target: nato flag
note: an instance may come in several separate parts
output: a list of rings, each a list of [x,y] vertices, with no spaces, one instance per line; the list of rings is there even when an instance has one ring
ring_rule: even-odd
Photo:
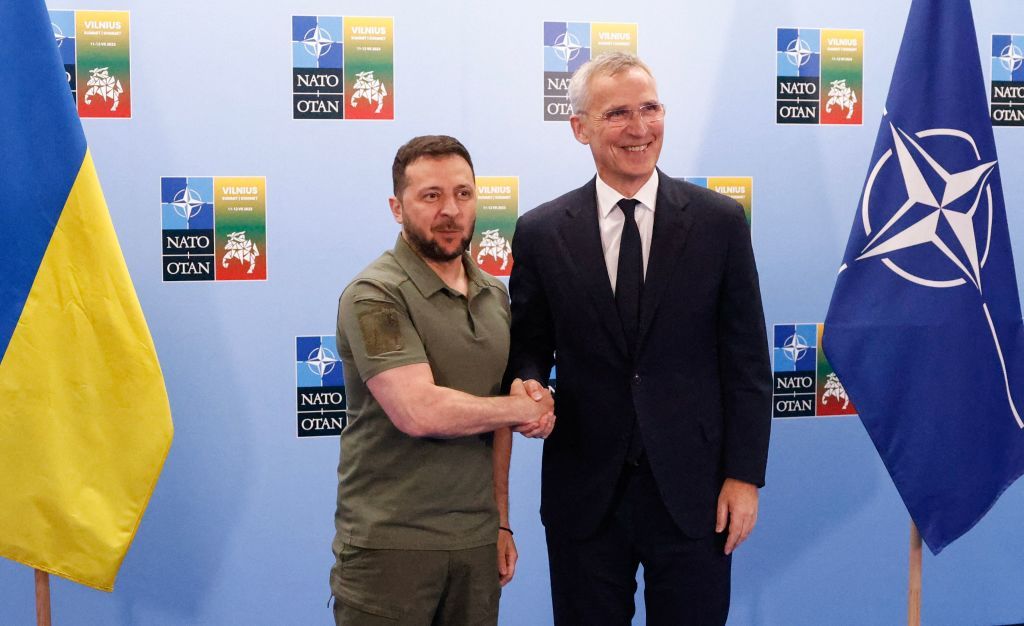
[[[1000,174],[969,0],[913,0],[866,179],[825,324],[824,351],[860,412],[862,421],[927,545],[935,554],[973,527],[1024,469],[1024,349],[1021,314],[1000,182]]]

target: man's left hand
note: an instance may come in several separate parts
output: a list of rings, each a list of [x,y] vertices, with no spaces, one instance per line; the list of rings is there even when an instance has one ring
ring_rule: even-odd
[[[500,585],[504,586],[511,581],[514,575],[518,556],[514,540],[511,534],[505,531],[499,530],[497,544],[497,556],[499,579]]]
[[[728,535],[724,551],[729,556],[749,535],[756,524],[758,508],[758,490],[756,485],[728,477],[724,482],[718,500],[717,508],[716,533],[722,533],[728,525]]]

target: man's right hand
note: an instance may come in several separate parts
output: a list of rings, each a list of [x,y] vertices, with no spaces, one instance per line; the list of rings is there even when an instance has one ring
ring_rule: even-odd
[[[526,418],[520,425],[513,426],[512,430],[530,438],[546,438],[551,432],[555,426],[554,402],[550,391],[537,381],[531,379],[524,382],[517,378],[513,382],[510,388],[510,397],[520,397],[524,400],[528,400],[530,404],[523,404]]]

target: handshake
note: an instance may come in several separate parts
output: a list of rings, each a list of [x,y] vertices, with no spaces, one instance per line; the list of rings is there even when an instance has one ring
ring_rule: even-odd
[[[523,381],[517,378],[512,383],[510,388],[509,397],[520,401],[522,421],[512,426],[512,430],[519,433],[528,438],[546,438],[552,431],[555,425],[554,402],[550,389],[543,386],[536,380]]]

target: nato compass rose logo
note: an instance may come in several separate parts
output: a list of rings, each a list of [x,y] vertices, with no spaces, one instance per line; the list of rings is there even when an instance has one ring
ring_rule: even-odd
[[[308,30],[305,35],[302,42],[309,54],[317,58],[321,57],[327,53],[333,45],[331,35],[323,28],[317,26]]]
[[[579,55],[580,51],[583,47],[577,37],[567,31],[557,37],[554,43],[551,47],[559,58],[563,61],[568,62],[573,60]]]
[[[923,287],[940,289],[957,288],[968,284],[978,292],[1002,369],[1004,382],[1008,381],[1005,363],[992,319],[985,301],[981,270],[987,262],[991,243],[993,212],[992,190],[988,180],[998,162],[984,160],[972,136],[961,130],[945,128],[928,129],[911,134],[889,123],[894,146],[883,154],[872,168],[864,188],[861,212],[861,223],[868,241],[853,262],[878,258],[887,268],[902,279]],[[878,177],[887,175],[887,166],[897,166],[907,198],[884,223],[872,222],[871,191]],[[962,171],[950,171],[941,163],[953,150],[926,150],[919,140],[928,140],[929,145],[936,145],[930,138],[941,138],[944,143],[969,152],[976,164]],[[1024,429],[1024,423],[1018,413],[1007,382],[1006,389],[1010,408],[1019,426]],[[917,253],[899,264],[889,254],[912,249]],[[930,251],[938,254],[939,263],[925,265],[919,261]],[[892,211],[892,206],[881,208],[883,212]],[[840,273],[848,267],[843,263]],[[936,269],[944,273],[935,276]],[[891,161],[895,151],[896,162]]]
[[[1001,64],[1007,71],[1012,72],[1019,70],[1024,62],[1024,54],[1019,47],[1011,43],[1003,48],[1000,54],[999,59]]]
[[[51,22],[52,29],[54,37],[56,41],[58,48],[60,48],[67,37],[63,33],[62,29],[55,23]]]
[[[816,324],[775,324],[773,331],[773,381],[772,416],[776,418],[805,417],[814,417],[816,413],[816,377],[818,349],[817,340],[818,330]]]
[[[77,104],[77,67],[75,17],[75,11],[50,11],[52,33],[62,62],[66,80],[73,100]]]
[[[331,350],[321,345],[317,347],[309,353],[305,362],[311,373],[321,378],[331,373],[335,368],[339,360]]]
[[[203,200],[198,192],[186,186],[175,194],[171,203],[176,214],[187,220],[197,215],[200,211],[203,204]]]
[[[800,361],[800,360],[811,346],[797,333],[794,333],[785,341],[782,350],[783,352],[794,364]]]
[[[798,68],[804,66],[810,59],[812,55],[812,51],[809,45],[803,39],[797,38],[788,44],[785,54],[790,63]]]
[[[1024,126],[1024,50],[1024,34],[992,34],[990,110],[990,117],[994,126]]]
[[[343,362],[339,360],[335,335],[315,335],[311,336],[297,336],[295,357],[296,375],[296,425],[298,437],[338,436],[347,423],[347,407],[344,381]]]

